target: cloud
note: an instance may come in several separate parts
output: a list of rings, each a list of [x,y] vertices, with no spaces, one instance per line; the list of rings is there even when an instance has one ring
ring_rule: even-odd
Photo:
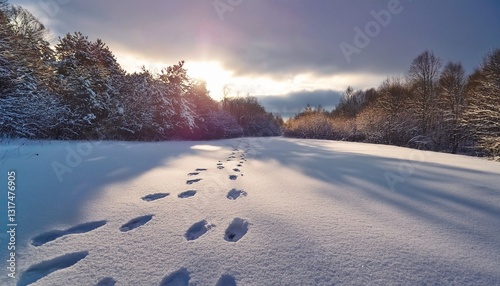
[[[49,19],[48,26],[56,35],[61,36],[68,32],[81,31],[92,39],[101,38],[113,49],[138,54],[149,62],[175,63],[180,60],[193,61],[218,61],[236,76],[261,77],[283,80],[297,74],[313,73],[327,77],[340,73],[396,74],[405,72],[414,58],[425,50],[431,50],[446,60],[461,61],[469,71],[478,65],[486,52],[500,45],[500,16],[500,3],[494,0],[477,2],[469,1],[428,1],[390,0],[368,1],[360,0],[342,1],[320,0],[313,1],[293,0],[255,0],[231,1],[239,4],[223,14],[223,22],[212,1],[200,0],[183,1],[179,0],[163,1],[105,0],[68,1],[45,0],[33,2],[28,0],[11,0],[12,3],[27,5],[36,10],[38,15],[44,12],[40,3],[58,3],[57,13],[45,13],[44,19]],[[380,31],[348,61],[340,48],[341,43],[354,44],[357,28],[366,32],[366,25],[375,20],[372,12],[378,12],[388,9],[388,4],[397,2],[403,9],[400,13],[392,15],[388,25],[380,25]]]
[[[308,104],[315,106],[321,105],[329,111],[340,101],[342,91],[349,86],[358,89],[377,87],[386,77],[405,74],[414,58],[427,49],[445,61],[461,62],[469,73],[480,64],[482,57],[492,49],[500,47],[500,0],[470,1],[353,0],[345,1],[319,0],[244,0],[240,1],[216,0],[227,3],[240,3],[221,15],[214,7],[214,0],[150,0],[146,1],[130,0],[64,0],[10,0],[11,3],[25,6],[43,21],[55,37],[79,30],[91,40],[102,39],[117,56],[120,63],[131,72],[144,65],[154,70],[185,60],[187,64],[214,63],[221,69],[193,70],[194,76],[205,76],[212,98],[221,99],[224,85],[230,87],[232,95],[256,95],[267,109],[288,118],[298,113]],[[358,30],[367,35],[367,25],[374,25],[374,13],[383,13],[392,2],[398,4],[402,11],[391,14],[389,21],[368,35],[360,36]],[[359,49],[348,60],[340,47],[344,42]],[[356,37],[365,37],[366,42],[362,47],[356,44]]]
[[[316,90],[314,91],[302,91],[290,93],[282,96],[257,96],[259,100],[268,111],[281,114],[284,118],[288,118],[292,117],[304,109],[308,104],[314,107],[321,106],[328,110],[332,110],[338,103],[342,96],[340,92],[331,90]]]

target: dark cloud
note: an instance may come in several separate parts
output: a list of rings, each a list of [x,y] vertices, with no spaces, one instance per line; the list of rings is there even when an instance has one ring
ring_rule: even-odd
[[[321,106],[328,110],[332,110],[338,103],[341,97],[341,93],[333,90],[318,90],[314,91],[303,91],[291,93],[283,96],[257,96],[259,100],[268,111],[281,114],[285,118],[292,117],[301,111],[308,105],[315,107]]]
[[[42,12],[44,7],[41,3],[49,3],[54,7],[45,11],[51,23],[49,28],[58,35],[79,30],[91,38],[102,38],[113,49],[125,50],[155,61],[174,63],[180,60],[219,60],[228,68],[241,75],[248,74],[268,75],[276,78],[287,77],[291,74],[310,72],[321,74],[349,73],[362,72],[392,74],[405,72],[414,57],[425,50],[432,50],[445,60],[461,61],[469,71],[478,65],[484,54],[493,48],[500,47],[500,0],[471,1],[444,0],[440,1],[383,0],[371,1],[358,0],[344,1],[320,0],[311,1],[299,0],[242,0],[240,4],[222,14],[216,10],[213,3],[227,0],[172,0],[168,1],[158,0],[141,1],[129,0],[68,0],[64,1],[48,0],[35,1],[15,0],[11,3],[29,5]],[[372,14],[387,10],[392,4],[399,13],[390,15],[390,21],[376,27],[372,25],[376,19]],[[367,24],[372,34],[361,47],[354,42],[356,26],[366,33]],[[357,48],[349,63],[340,47],[343,42]],[[58,2],[68,2],[62,6]]]

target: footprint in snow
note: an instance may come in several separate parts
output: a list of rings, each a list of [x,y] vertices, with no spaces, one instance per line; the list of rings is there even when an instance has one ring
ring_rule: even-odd
[[[111,277],[107,277],[102,279],[95,285],[98,286],[115,286],[115,285],[117,281],[115,280]]]
[[[232,190],[228,192],[227,197],[230,200],[235,200],[239,198],[240,197],[246,197],[248,195],[247,192],[246,192],[242,190],[232,189]]]
[[[238,176],[236,175],[230,175],[229,178],[231,180],[237,180]]]
[[[66,254],[31,266],[25,271],[21,275],[17,284],[18,285],[26,285],[31,284],[47,276],[52,273],[63,269],[68,268],[74,265],[86,257],[90,253],[87,251],[81,251],[83,252],[78,252]]]
[[[216,226],[212,224],[209,224],[205,219],[201,221],[194,224],[187,230],[185,234],[185,238],[189,241],[191,241],[195,240],[199,238],[205,234],[211,229]]]
[[[127,232],[142,226],[149,222],[153,217],[155,215],[144,215],[146,216],[141,216],[133,219],[128,222],[122,226],[121,225],[120,231],[123,232]]]
[[[189,191],[184,192],[178,195],[178,197],[182,199],[192,197],[195,195],[196,195],[197,191],[193,190],[189,190]]]
[[[193,173],[189,173],[188,176],[196,176],[200,174],[199,172],[191,172]]]
[[[161,199],[166,197],[170,195],[169,193],[157,193],[153,194],[150,194],[143,197],[141,199],[145,201],[149,202]]]
[[[235,279],[232,275],[224,274],[219,279],[216,284],[216,286],[236,286],[237,284]]]
[[[220,170],[224,169],[224,166],[218,166],[219,171]]]
[[[237,168],[236,168],[232,170],[236,172],[241,172],[241,170]]]
[[[199,172],[203,172],[209,170],[205,168],[198,168],[194,171]]]
[[[225,233],[225,240],[229,242],[236,242],[240,240],[247,233],[248,229],[248,225],[249,225],[247,221],[240,218],[235,218],[230,224],[226,230]]]
[[[201,178],[199,179],[188,180],[187,179],[186,184],[191,185],[198,182],[202,180]]]
[[[182,268],[168,275],[161,281],[160,286],[189,286],[189,282],[191,278],[190,273],[186,268]]]
[[[242,164],[238,164],[237,167],[242,167]]]
[[[43,233],[33,238],[31,244],[34,246],[40,246],[64,236],[74,234],[81,234],[89,232],[101,227],[105,225],[108,221],[95,221],[81,224],[70,228],[66,230],[55,230]]]

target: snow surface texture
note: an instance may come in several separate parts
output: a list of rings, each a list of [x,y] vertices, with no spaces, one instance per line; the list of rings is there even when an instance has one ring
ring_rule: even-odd
[[[7,278],[6,268],[8,235],[5,229],[0,233],[1,285],[172,285],[500,285],[500,164],[476,158],[371,144],[276,138],[258,139],[250,138],[207,142],[127,143],[119,142],[1,142],[0,147],[0,168],[1,212],[6,220],[7,171],[15,170],[17,174],[17,280]],[[58,175],[53,166],[68,167]]]

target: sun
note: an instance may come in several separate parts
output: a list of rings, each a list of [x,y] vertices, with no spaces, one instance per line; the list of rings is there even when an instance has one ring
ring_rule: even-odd
[[[204,61],[200,62],[196,61],[186,61],[185,66],[188,76],[194,79],[201,80],[205,81],[211,97],[217,100],[222,99],[222,93],[224,86],[230,84],[233,80],[232,76],[232,72],[225,69],[219,62],[213,61]]]

